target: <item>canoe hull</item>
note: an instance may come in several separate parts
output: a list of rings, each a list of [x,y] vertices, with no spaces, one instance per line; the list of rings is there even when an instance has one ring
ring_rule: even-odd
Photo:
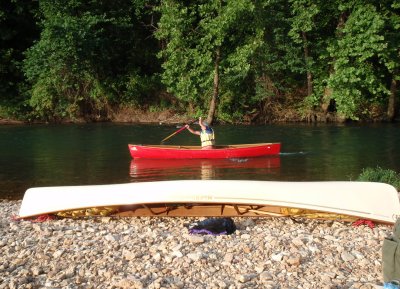
[[[129,144],[128,147],[132,158],[166,159],[210,159],[233,158],[239,158],[256,157],[272,155],[278,155],[280,152],[281,143],[265,143],[261,144],[246,144],[240,145],[218,146],[213,149],[202,149],[198,146],[177,146],[151,145],[137,145]]]
[[[400,204],[396,188],[386,184],[367,182],[280,182],[258,181],[220,180],[181,180],[176,181],[142,182],[136,183],[109,185],[83,186],[49,187],[27,189],[18,215],[22,218],[57,212],[88,208],[112,206],[118,208],[124,208],[128,211],[133,211],[139,208],[146,208],[142,211],[151,212],[153,207],[164,208],[178,206],[190,207],[201,205],[225,207],[230,207],[239,212],[245,208],[255,211],[260,207],[287,208],[293,209],[310,210],[335,214],[342,214],[353,217],[367,219],[385,223],[394,223],[400,212]],[[191,215],[182,213],[178,214],[172,213],[170,215],[180,216]],[[260,213],[260,217],[266,214]]]

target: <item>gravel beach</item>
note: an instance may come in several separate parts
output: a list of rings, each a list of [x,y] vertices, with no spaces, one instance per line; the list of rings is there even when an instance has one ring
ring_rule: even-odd
[[[61,219],[37,223],[29,221],[13,221],[11,216],[19,214],[20,201],[1,200],[0,205],[0,288],[242,288],[375,288],[383,283],[381,250],[384,238],[392,234],[392,226],[377,225],[372,229],[364,225],[354,227],[348,223],[302,219],[278,218],[233,218],[238,229],[235,233],[227,236],[189,235],[187,227],[202,218],[162,218],[152,217],[130,218],[116,218],[108,217],[85,219]]]

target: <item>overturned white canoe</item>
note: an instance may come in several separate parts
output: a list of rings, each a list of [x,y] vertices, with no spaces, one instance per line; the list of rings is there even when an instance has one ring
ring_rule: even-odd
[[[384,183],[364,182],[287,182],[265,181],[229,180],[179,180],[175,181],[144,182],[108,185],[45,187],[30,188],[26,191],[20,208],[19,217],[24,218],[45,214],[89,208],[102,207],[130,208],[132,215],[167,215],[174,216],[193,215],[184,211],[164,210],[164,214],[159,214],[151,208],[159,207],[164,208],[170,206],[177,208],[178,204],[183,206],[186,210],[195,206],[219,206],[219,210],[230,208],[239,215],[283,215],[275,208],[289,208],[309,210],[343,215],[386,223],[394,223],[400,214],[400,205],[397,191],[394,187]],[[215,210],[214,213],[204,213],[204,215],[216,215]],[[195,215],[202,215],[200,210]],[[222,211],[218,215],[225,215]]]

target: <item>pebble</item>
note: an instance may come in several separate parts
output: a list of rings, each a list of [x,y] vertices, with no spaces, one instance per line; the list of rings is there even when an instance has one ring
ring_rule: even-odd
[[[345,251],[343,253],[342,251],[341,257],[343,260],[343,261],[347,262],[352,261],[356,258],[350,253]]]
[[[229,289],[252,288],[371,288],[383,284],[381,252],[384,238],[392,234],[392,226],[378,225],[372,230],[368,227],[354,227],[347,223],[320,220],[279,218],[233,218],[238,229],[234,234],[225,236],[192,235],[188,233],[187,224],[202,220],[198,218],[162,218],[155,217],[125,218],[105,217],[101,218],[61,219],[37,223],[25,220],[15,221],[11,218],[18,213],[21,201],[0,200],[0,289],[23,288],[170,288],[224,288]]]

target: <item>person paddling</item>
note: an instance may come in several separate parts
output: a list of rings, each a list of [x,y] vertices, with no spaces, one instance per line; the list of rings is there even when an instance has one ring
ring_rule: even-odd
[[[207,122],[203,121],[201,117],[199,117],[199,124],[201,128],[201,131],[197,131],[192,129],[188,124],[185,126],[189,132],[193,133],[191,134],[199,135],[201,140],[202,149],[213,149],[215,145],[215,137],[213,129],[209,126]]]

